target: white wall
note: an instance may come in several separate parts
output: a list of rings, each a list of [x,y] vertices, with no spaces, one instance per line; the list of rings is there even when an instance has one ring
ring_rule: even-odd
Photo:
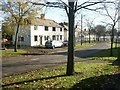
[[[48,27],[48,31],[45,31],[45,26],[38,26],[38,29],[36,30],[34,30],[34,25],[32,25],[31,28],[31,46],[35,46],[40,45],[40,37],[42,37],[42,45],[45,45],[45,42],[48,40],[45,40],[45,36],[49,36],[49,40],[50,38],[52,41],[52,36],[55,35],[60,35],[58,36],[62,35],[63,36],[62,41],[64,40],[64,31],[63,29],[61,33],[60,28],[56,28],[56,31],[52,31],[52,27]],[[38,41],[34,41],[34,38],[35,34],[38,38]],[[59,38],[60,40],[60,37]]]
[[[45,36],[49,36],[49,40],[50,38],[52,41],[52,36],[55,35],[55,36],[59,35],[59,41],[60,39],[60,35],[62,35],[62,40],[60,41],[64,41],[64,31],[63,27],[61,32],[60,29],[61,28],[56,28],[56,31],[52,31],[52,27],[48,27],[48,31],[45,31],[45,26],[36,26],[38,27],[37,30],[34,30],[34,25],[30,25],[32,26],[21,26],[18,34],[19,37],[24,37],[24,41],[18,41],[18,45],[22,45],[33,46],[45,45],[45,42],[48,40],[45,40]],[[13,37],[13,43],[14,45],[15,36],[14,34]],[[34,36],[37,36],[37,41],[34,40]],[[16,32],[16,28],[15,26],[15,30]],[[57,36],[56,39],[57,41]]]
[[[68,30],[64,30],[64,40],[68,40],[68,35],[69,37],[68,33],[69,34]]]
[[[90,34],[90,40],[92,41],[96,40],[96,35]],[[85,37],[88,41],[89,39],[89,35],[88,33]]]
[[[34,25],[32,25],[31,28],[30,36],[31,38],[31,46],[36,46],[40,45],[40,38],[39,37],[44,35],[42,34],[44,31],[43,32],[44,28],[43,26],[39,26],[37,30],[34,30]],[[34,37],[36,34],[38,41],[34,41]]]

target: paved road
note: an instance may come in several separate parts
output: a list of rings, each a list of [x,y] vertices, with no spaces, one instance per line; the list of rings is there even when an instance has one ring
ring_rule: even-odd
[[[4,76],[6,76],[10,75],[24,72],[33,70],[43,68],[47,67],[45,68],[47,68],[55,66],[61,64],[66,64],[67,60],[67,52],[65,51],[59,51],[51,55],[35,55],[31,56],[33,55],[23,56],[14,57],[6,58],[4,57],[2,60],[2,73],[3,71],[2,75]],[[91,46],[91,47],[78,50],[75,51],[75,61],[86,62],[97,62],[94,60],[89,60],[85,58],[82,57],[85,57],[90,56],[104,49],[108,48],[108,44],[106,43],[99,43],[94,46]],[[104,61],[100,61],[98,62],[102,62]]]

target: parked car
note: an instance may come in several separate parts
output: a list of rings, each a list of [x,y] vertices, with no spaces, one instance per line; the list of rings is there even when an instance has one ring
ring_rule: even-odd
[[[64,43],[63,44],[64,46],[68,46],[68,41],[66,40],[62,42]]]
[[[61,47],[63,46],[63,43],[60,41],[52,40],[48,40],[47,42],[46,40],[45,46],[46,48],[50,48]]]

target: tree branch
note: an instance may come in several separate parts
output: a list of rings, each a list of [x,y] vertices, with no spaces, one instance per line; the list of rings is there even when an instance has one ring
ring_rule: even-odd
[[[67,7],[69,8],[71,6],[69,6],[64,2],[62,0],[58,0],[61,2]]]
[[[114,22],[114,20],[111,15],[110,15],[108,10],[106,6],[104,4],[104,9],[106,10],[107,16],[109,16],[112,21]]]
[[[44,6],[49,7],[62,8],[63,10],[65,5],[63,3],[57,2],[47,2],[46,4],[42,3],[36,3],[30,2],[34,5],[40,5]]]
[[[68,17],[69,15],[69,13],[67,7],[65,5],[65,10],[67,14]]]
[[[77,1],[75,5],[75,10],[73,11],[76,11],[78,6],[77,5]]]
[[[23,16],[32,8],[33,4],[21,15],[22,16]]]
[[[84,8],[98,4],[103,3],[114,3],[112,2],[107,2],[102,1],[98,2],[86,2],[80,5],[78,5],[78,7],[76,11],[75,12],[83,8]],[[86,4],[87,4],[87,5],[86,6]]]

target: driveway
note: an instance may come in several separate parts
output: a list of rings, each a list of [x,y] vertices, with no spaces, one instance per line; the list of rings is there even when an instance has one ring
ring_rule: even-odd
[[[62,51],[58,51],[52,54],[48,55],[26,55],[15,57],[8,57],[10,58],[6,57],[2,58],[2,75],[5,76],[11,75],[19,73],[21,73],[37,69],[46,68],[52,67],[58,65],[62,64],[66,64],[67,60],[67,52],[63,50]],[[102,61],[89,60],[86,58],[82,58],[85,57],[90,56],[100,51],[108,48],[108,43],[99,43],[95,45],[88,48],[78,49],[80,50],[75,50],[75,61],[84,62],[104,62]]]

